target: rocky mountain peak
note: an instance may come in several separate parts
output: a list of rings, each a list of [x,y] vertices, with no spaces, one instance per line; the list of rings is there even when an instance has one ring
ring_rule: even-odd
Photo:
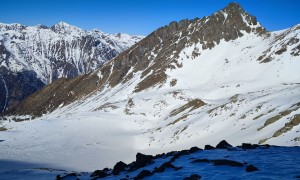
[[[227,10],[240,11],[244,11],[240,4],[239,4],[235,2],[232,2],[228,4],[223,10]]]
[[[42,24],[38,24],[36,27],[39,29],[48,29],[50,28]]]
[[[64,22],[59,22],[59,23],[52,26],[51,25],[51,30],[52,30],[57,33],[64,34],[71,34],[75,32],[75,33],[79,33],[85,31],[77,27]]]
[[[222,12],[225,16],[235,20],[236,23],[242,24],[246,24],[251,29],[250,31],[254,31],[255,33],[259,33],[263,30],[265,30],[260,24],[257,20],[255,16],[253,16],[247,12],[242,8],[240,4],[236,3],[230,3],[228,6],[219,11],[219,13]],[[260,28],[260,31],[257,30],[257,28]],[[249,29],[247,30],[249,31]]]

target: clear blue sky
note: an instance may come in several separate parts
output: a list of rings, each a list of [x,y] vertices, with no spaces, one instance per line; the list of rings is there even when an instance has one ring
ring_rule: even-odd
[[[122,32],[132,34],[137,34],[146,35],[160,27],[168,24],[172,21],[178,21],[186,18],[191,19],[199,17],[207,16],[224,7],[232,1],[228,0],[155,0],[98,0],[0,0],[0,22],[5,23],[18,23],[30,26],[40,24],[51,26],[61,21],[89,30],[96,28],[109,33],[115,33]],[[245,10],[256,16],[259,22],[266,28],[272,31],[287,28],[300,23],[300,0],[235,0],[234,2],[240,3]]]

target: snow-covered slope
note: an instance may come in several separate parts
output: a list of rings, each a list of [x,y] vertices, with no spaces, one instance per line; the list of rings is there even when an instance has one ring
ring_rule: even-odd
[[[142,36],[134,36],[119,33],[115,35],[107,34],[98,30],[87,31],[68,24],[63,21],[51,27],[40,25],[32,27],[19,24],[4,24],[0,23],[0,73],[5,84],[9,84],[8,101],[5,105],[4,100],[0,99],[0,111],[5,110],[5,107],[12,104],[15,99],[22,99],[33,92],[24,93],[18,98],[13,95],[16,88],[24,85],[23,91],[30,91],[26,87],[25,83],[19,82],[16,86],[15,82],[20,80],[14,75],[18,73],[27,77],[25,72],[30,72],[34,75],[28,79],[31,81],[39,81],[37,88],[30,88],[37,90],[57,79],[62,77],[71,78],[91,72],[102,65],[102,64],[116,56],[143,38]]]
[[[2,121],[2,126],[8,129],[0,133],[3,139],[0,158],[56,164],[71,168],[90,170],[100,167],[112,166],[118,159],[127,162],[133,161],[136,151],[152,154],[170,150],[177,150],[197,146],[202,147],[209,142],[214,145],[224,138],[236,145],[243,142],[264,143],[292,146],[300,144],[300,74],[298,68],[300,64],[300,25],[278,32],[268,32],[257,22],[255,18],[243,10],[238,4],[233,3],[208,17],[171,23],[155,31],[135,45],[93,73],[70,80],[61,80],[32,95],[3,120],[28,120],[40,116],[32,121],[16,122]]]
[[[172,179],[176,180],[219,179],[292,179],[299,178],[299,169],[298,164],[300,160],[299,151],[300,147],[293,147],[263,146],[248,144],[243,144],[242,146],[234,147],[224,141],[218,144],[216,148],[208,145],[205,151],[197,147],[193,147],[188,150],[174,151],[166,153],[158,154],[154,156],[137,153],[135,161],[128,164],[120,161],[113,166],[102,170],[96,170],[92,172],[80,172],[47,168],[42,168],[38,164],[32,165],[19,162],[5,162],[7,165],[0,174],[0,179],[29,179],[33,180],[46,179],[67,179],[71,180],[82,179],[86,180],[91,179],[132,179],[136,180],[145,179]],[[15,165],[10,172],[5,171],[6,167],[11,165]]]

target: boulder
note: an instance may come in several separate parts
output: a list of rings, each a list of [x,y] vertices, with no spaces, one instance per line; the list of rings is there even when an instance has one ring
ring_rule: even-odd
[[[228,143],[224,140],[222,140],[216,147],[216,149],[229,149],[233,147],[233,146]]]
[[[119,162],[115,165],[113,169],[112,174],[117,175],[121,172],[125,170],[128,166],[128,165],[121,161]]]
[[[109,175],[103,170],[97,170],[93,172],[90,176],[91,177],[103,178]]]
[[[199,148],[195,146],[195,147],[190,148],[189,153],[194,153],[198,151],[203,150]]]
[[[213,146],[209,145],[205,145],[205,148],[203,149],[207,150],[211,150],[215,149]]]
[[[148,164],[151,164],[153,160],[153,156],[149,155],[145,155],[140,153],[137,153],[136,158],[135,168],[137,169],[145,166]]]

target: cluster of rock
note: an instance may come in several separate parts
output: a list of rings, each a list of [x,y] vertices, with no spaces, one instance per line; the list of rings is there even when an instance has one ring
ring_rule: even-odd
[[[244,143],[240,146],[234,147],[228,143],[224,139],[215,147],[208,145],[205,146],[204,150],[197,147],[193,147],[188,150],[177,151],[173,151],[166,153],[159,154],[154,156],[150,155],[145,155],[138,152],[136,156],[136,161],[129,164],[127,164],[121,161],[115,164],[114,169],[105,168],[101,170],[97,170],[90,174],[90,179],[98,179],[112,177],[116,177],[121,174],[125,174],[127,179],[139,180],[144,178],[154,176],[152,175],[162,173],[168,170],[179,171],[183,168],[182,166],[178,167],[173,163],[181,157],[190,155],[198,152],[212,150],[220,150],[220,149],[233,151],[246,150],[260,148],[265,148],[272,147],[269,145],[261,145]],[[190,158],[191,162],[190,163],[195,166],[199,163],[209,163],[215,166],[224,166],[239,167],[243,169],[247,172],[259,171],[259,169],[253,165],[246,162],[239,162],[234,160],[224,159],[205,159],[207,158],[200,159]],[[161,159],[166,159],[169,158],[169,161],[165,162],[158,166],[154,167],[152,171],[144,169],[138,173],[135,177],[130,177],[127,173],[135,172],[140,169],[149,165],[154,164],[154,161]],[[201,179],[201,174],[187,174],[182,178],[185,180],[192,180]],[[75,178],[80,177],[80,174],[72,173],[66,175],[62,177],[58,174],[57,179],[66,179],[71,177]]]

